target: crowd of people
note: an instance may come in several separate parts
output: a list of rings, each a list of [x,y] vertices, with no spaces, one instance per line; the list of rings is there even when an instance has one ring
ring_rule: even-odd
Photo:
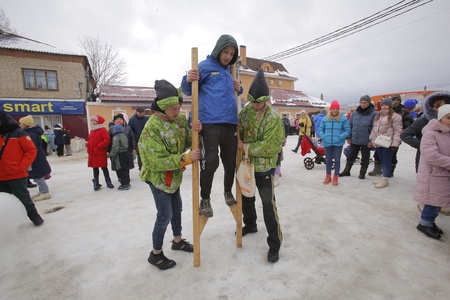
[[[210,55],[199,64],[199,68],[190,70],[182,77],[180,90],[164,79],[155,81],[156,98],[152,104],[152,116],[145,115],[143,107],[138,107],[130,120],[125,113],[116,114],[106,128],[104,117],[99,115],[90,116],[91,128],[87,142],[88,165],[93,171],[93,190],[98,191],[102,186],[99,177],[101,168],[107,188],[114,189],[108,168],[108,160],[120,183],[117,190],[124,191],[131,189],[130,174],[136,158],[141,178],[150,188],[157,212],[152,234],[152,247],[147,262],[162,270],[174,267],[176,262],[166,257],[163,251],[165,233],[170,222],[173,235],[171,249],[193,253],[193,245],[182,237],[182,200],[180,188],[185,167],[195,162],[200,164],[200,197],[199,214],[205,218],[213,217],[211,193],[215,174],[221,162],[224,169],[223,195],[226,205],[231,206],[238,204],[232,192],[236,170],[236,152],[246,150],[254,166],[256,187],[261,199],[268,246],[267,261],[273,263],[278,261],[283,238],[275,197],[276,178],[281,176],[282,149],[293,126],[298,133],[297,145],[292,151],[297,153],[305,135],[320,139],[325,150],[326,164],[325,184],[339,185],[339,177],[351,176],[351,170],[361,152],[359,178],[364,179],[369,166],[371,154],[373,150],[374,168],[368,175],[381,177],[373,183],[376,188],[387,188],[398,162],[397,153],[402,141],[417,149],[415,169],[418,174],[414,197],[422,214],[417,229],[433,239],[440,239],[444,231],[435,224],[436,217],[450,206],[450,93],[437,92],[430,95],[423,101],[423,115],[412,114],[418,101],[410,98],[402,105],[401,97],[397,95],[383,99],[378,112],[368,95],[361,96],[358,107],[348,115],[342,114],[339,101],[332,101],[328,111],[324,108],[313,118],[303,109],[293,125],[286,115],[281,116],[267,101],[271,98],[263,70],[258,70],[248,92],[248,104],[238,113],[235,98],[243,92],[240,82],[232,78],[231,67],[238,59],[238,44],[232,36],[226,34],[219,37]],[[46,180],[50,179],[51,169],[46,156],[55,151],[58,157],[71,155],[70,129],[59,124],[43,129],[34,122],[31,115],[21,118],[18,123],[4,111],[0,111],[0,192],[12,193],[22,202],[31,221],[37,226],[44,223],[33,202],[52,198]],[[256,197],[242,196],[243,225],[242,236],[257,232]],[[199,118],[192,125],[180,111],[183,100],[181,93],[192,95],[192,83],[198,83]],[[344,170],[340,169],[341,156],[345,142],[350,146]],[[38,185],[38,193],[31,197],[27,187],[30,178]],[[200,145],[193,150],[191,131],[200,133]]]

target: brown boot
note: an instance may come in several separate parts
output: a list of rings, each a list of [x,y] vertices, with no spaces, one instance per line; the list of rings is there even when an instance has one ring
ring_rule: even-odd
[[[337,186],[338,184],[339,175],[334,175],[333,177],[332,184],[333,186]]]
[[[331,181],[331,174],[326,174],[326,177],[324,181],[323,180],[323,184],[329,184]]]

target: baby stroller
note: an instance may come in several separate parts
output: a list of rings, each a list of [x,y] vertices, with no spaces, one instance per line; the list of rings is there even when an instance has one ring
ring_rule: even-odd
[[[310,153],[310,150],[314,150],[312,151],[317,155],[313,158],[309,157],[304,158],[304,165],[306,169],[310,170],[314,168],[315,164],[317,164],[326,163],[325,152],[324,148],[320,142],[319,141],[315,142],[304,132],[303,131],[304,134],[302,138],[301,145],[301,155],[304,156],[309,153]],[[333,166],[334,168],[334,164],[333,162]]]

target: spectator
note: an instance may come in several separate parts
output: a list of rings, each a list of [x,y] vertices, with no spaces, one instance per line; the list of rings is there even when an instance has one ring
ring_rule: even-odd
[[[149,116],[144,115],[145,111],[143,107],[138,107],[137,106],[135,115],[133,115],[130,119],[128,124],[131,129],[132,130],[135,137],[136,144],[139,140],[142,131],[145,125],[149,118]],[[141,170],[142,164],[142,163],[139,152],[139,148],[135,145],[136,152],[137,154],[137,158],[139,171]]]

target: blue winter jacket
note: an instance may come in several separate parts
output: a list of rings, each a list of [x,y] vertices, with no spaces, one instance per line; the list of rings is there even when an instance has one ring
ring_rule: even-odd
[[[330,121],[327,116],[323,117],[319,131],[320,135],[322,139],[322,143],[324,147],[339,146],[343,146],[346,140],[350,133],[350,126],[348,120],[344,114],[340,113],[340,120],[338,121],[333,117]]]
[[[374,108],[373,104],[371,104],[366,110],[362,110],[360,106],[353,112],[350,118],[350,127],[351,131],[348,139],[350,139],[352,144],[359,145],[367,145],[369,141],[369,137],[372,130],[374,117],[377,115],[377,111]]]
[[[317,132],[316,133],[316,137],[320,138],[320,135],[318,131],[319,127],[320,129],[321,122],[324,116],[324,114],[320,113],[319,114],[315,116],[313,120],[314,124],[315,127]]]
[[[199,86],[199,96],[198,101],[199,108],[198,112],[200,121],[204,124],[215,124],[224,123],[238,125],[236,99],[234,95],[234,88],[230,66],[224,68],[219,62],[208,54],[207,59],[199,63],[198,67],[200,75]],[[183,93],[190,96],[192,93],[191,83],[186,82],[186,75],[182,80],[181,86]]]

